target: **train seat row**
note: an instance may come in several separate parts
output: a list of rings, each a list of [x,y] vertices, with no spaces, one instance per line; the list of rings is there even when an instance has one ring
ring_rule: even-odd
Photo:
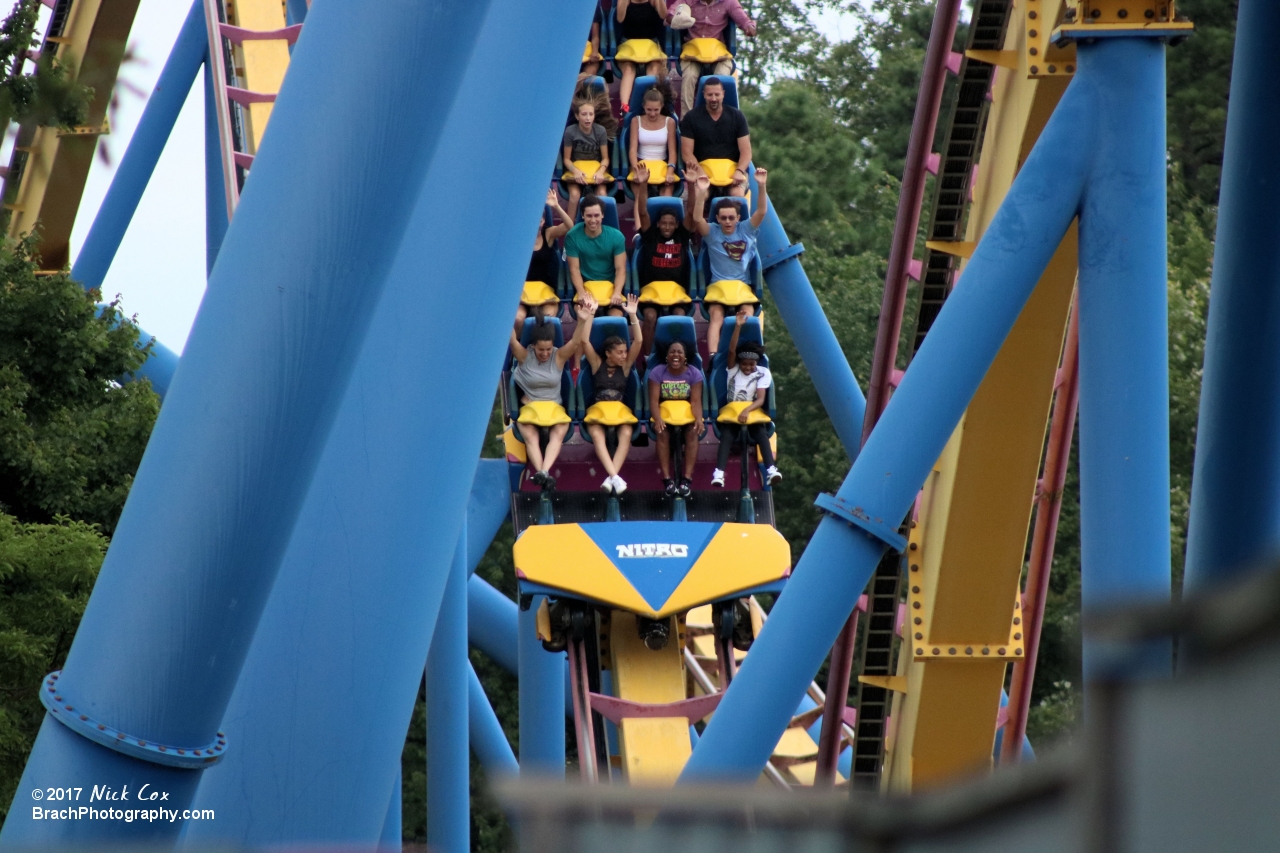
[[[585,424],[594,422],[614,426],[624,423],[645,423],[652,417],[644,378],[648,371],[660,364],[668,346],[675,341],[684,344],[689,364],[704,374],[703,415],[720,435],[716,421],[727,402],[728,346],[736,324],[736,317],[726,318],[719,348],[712,358],[709,372],[698,350],[695,325],[691,317],[670,316],[660,318],[656,326],[655,345],[648,358],[631,370],[625,394],[627,405],[598,407],[590,404],[594,391],[590,368],[583,357],[578,364],[576,382],[572,363],[567,363],[562,372],[560,406],[550,403],[520,404],[520,392],[511,373],[516,363],[510,357],[504,378],[507,383],[508,415],[510,419],[546,427],[561,423],[571,423],[578,427],[586,438]],[[616,336],[630,344],[629,326],[624,318],[603,317],[593,320],[590,341],[597,352],[601,352],[605,338]],[[763,343],[759,320],[749,316],[739,337],[741,342]],[[530,344],[536,319],[525,319],[520,342]],[[766,408],[770,422],[776,415],[774,389],[770,386]],[[565,339],[558,318],[547,320],[556,326],[555,345],[561,347]],[[762,366],[768,367],[768,357],[761,358]]]
[[[682,31],[669,27],[665,28],[661,42],[652,45],[636,44],[647,40],[633,40],[618,42],[619,27],[614,10],[615,4],[609,0],[601,0],[594,23],[599,23],[599,51],[604,62],[613,70],[616,62],[627,61],[646,64],[650,61],[665,60],[672,71],[677,70],[678,59],[688,59],[704,64],[711,64],[737,56],[737,27],[732,20],[727,21],[723,41],[711,38],[699,38],[683,41]],[[591,39],[587,39],[582,61],[586,63],[593,60]],[[677,0],[672,0],[668,7],[676,5]]]
[[[643,98],[646,92],[656,84],[657,79],[649,74],[636,78],[629,105],[630,112],[625,115],[616,137],[610,144],[610,161],[607,165],[607,183],[616,182],[621,184],[621,191],[628,197],[635,197],[631,182],[635,179],[630,160],[630,141],[631,119],[643,113]],[[728,75],[707,75],[699,79],[695,107],[703,103],[703,90],[707,80],[714,77],[722,82],[725,92],[725,104],[736,109],[739,105],[736,77]],[[703,164],[714,186],[728,186],[731,182],[731,175],[736,163],[712,160]],[[676,160],[677,192],[683,184],[684,166],[681,150],[681,135],[678,118],[676,124]],[[650,185],[658,185],[664,182],[666,163],[661,163],[661,172],[650,166]],[[562,197],[568,198],[564,183],[566,177],[558,157],[555,175]],[[588,78],[586,85],[590,89],[607,91],[603,78]],[[569,124],[576,120],[570,116]]]
[[[656,281],[641,286],[638,273],[641,238],[638,234],[633,237],[627,265],[628,273],[624,294],[636,294],[642,303],[666,307],[711,302],[727,305],[754,304],[759,302],[763,292],[763,276],[758,256],[749,262],[749,282],[711,281],[709,255],[704,251],[687,255],[692,278],[687,289],[682,282]],[[577,316],[573,307],[574,289],[570,281],[562,245],[558,245],[556,255],[558,273],[556,282],[525,282],[520,301],[531,309],[554,305],[553,316]],[[684,201],[673,197],[648,198],[647,209],[652,223],[666,212],[674,213],[680,221],[684,220]],[[605,281],[587,281],[584,286],[600,304],[607,303],[612,294],[614,283]],[[618,228],[619,219],[616,202],[610,198],[602,199],[605,226]],[[743,219],[750,217],[750,205],[747,199],[734,198]],[[550,208],[546,208],[543,215],[552,222]]]

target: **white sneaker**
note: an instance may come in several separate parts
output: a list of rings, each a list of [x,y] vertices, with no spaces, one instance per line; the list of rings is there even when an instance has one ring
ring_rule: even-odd
[[[711,480],[711,485],[716,487],[723,488],[725,485],[725,472],[720,469],[714,469]]]
[[[766,471],[766,481],[769,485],[773,485],[781,480],[783,477],[775,465],[769,467]]]
[[[614,491],[614,482],[613,484],[614,477],[611,475],[605,478],[601,485],[601,489],[607,493]]]
[[[620,495],[626,491],[627,487],[627,483],[618,475],[613,475],[611,478],[615,494]]]

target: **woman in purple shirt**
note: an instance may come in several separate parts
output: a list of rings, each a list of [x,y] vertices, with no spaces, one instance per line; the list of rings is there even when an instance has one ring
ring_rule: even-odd
[[[677,340],[668,345],[664,363],[648,371],[648,390],[652,424],[656,437],[656,446],[666,495],[688,497],[691,492],[691,480],[697,459],[697,444],[705,428],[702,413],[703,375],[699,369],[689,364],[684,344]],[[671,426],[684,426],[684,460],[682,476],[677,480],[672,475],[671,446]]]

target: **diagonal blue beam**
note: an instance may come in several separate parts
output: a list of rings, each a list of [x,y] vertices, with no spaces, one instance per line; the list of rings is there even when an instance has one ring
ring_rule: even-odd
[[[800,262],[801,245],[791,243],[771,203],[757,238],[766,283],[832,424],[851,462],[858,457],[866,403],[865,399],[819,300]]]
[[[410,274],[392,269],[406,235],[438,232],[437,222],[410,222],[414,212],[440,204],[418,198],[437,149],[448,124],[487,6],[483,4],[424,4],[411,0],[349,0],[313,8],[274,109],[271,127],[210,278],[210,284],[65,667],[61,685],[68,702],[92,709],[96,719],[146,743],[204,749],[218,730],[335,422],[376,310],[391,280],[402,290]],[[173,770],[105,748],[47,717],[24,774],[24,791],[63,784],[54,779],[116,779],[136,790],[146,781],[168,792],[174,808],[188,806],[202,774],[197,770]],[[175,839],[182,824],[36,820],[19,808],[6,823],[0,840],[9,845]],[[393,20],[376,59],[351,65],[332,61],[349,46],[352,20]],[[436,497],[462,507],[492,399],[490,391],[474,426],[475,445],[466,455],[441,453],[454,466],[467,459],[466,476],[452,473]],[[491,365],[500,355],[503,325],[520,286],[505,295],[498,280],[492,288]],[[396,761],[382,755],[373,836],[381,829]],[[362,375],[359,393],[384,402],[391,373]],[[442,538],[450,548],[461,520],[428,532],[429,514],[403,522]],[[413,309],[395,308],[397,316],[421,312],[423,265],[413,260]],[[486,336],[465,323],[441,325],[458,336],[458,351]],[[412,436],[417,444],[439,450],[454,442],[428,427]],[[392,333],[369,346],[417,364],[387,342],[405,339]],[[416,369],[405,403],[418,403],[426,387]],[[542,194],[530,188],[526,225],[535,221]],[[377,456],[358,441],[352,465]],[[431,472],[418,472],[415,489],[427,493]],[[435,332],[433,323],[411,339],[418,344]],[[425,642],[413,676],[415,685],[425,662]],[[438,426],[471,436],[457,421]],[[432,304],[464,303],[457,293]],[[478,309],[468,288],[465,305]],[[408,420],[381,425],[406,429]]]
[[[394,190],[412,196],[412,210],[323,450],[227,715],[226,732],[242,745],[202,781],[196,800],[227,818],[186,828],[187,843],[256,846],[312,844],[369,846],[376,843],[437,620],[443,607],[451,619],[460,608],[441,604],[450,561],[460,536],[493,402],[492,383],[464,380],[501,360],[527,260],[526,232],[538,219],[547,187],[537,152],[552,149],[563,132],[562,107],[576,80],[576,27],[535,5],[403,3],[392,3],[396,24],[436,14],[475,16],[474,31],[455,32],[444,60],[460,65],[463,77],[454,97],[432,104],[447,129],[432,145],[431,160],[421,183]],[[552,59],[546,80],[507,110],[477,115],[473,107],[494,92],[494,56],[521,57],[533,50]],[[456,166],[470,155],[496,146],[513,122],[522,129],[522,152],[507,170],[477,174]],[[445,201],[470,194],[507,199],[503,217],[462,215]],[[309,50],[325,5],[314,5],[294,61]],[[573,0],[559,11],[586,26],[591,14],[590,0]],[[467,354],[458,372],[428,369],[440,353]],[[486,251],[438,254],[439,245],[467,245],[483,234]],[[236,233],[259,176],[255,168],[228,238]],[[387,80],[408,76],[422,95],[422,79],[399,67]],[[351,215],[342,206],[328,213],[340,222]],[[281,221],[277,226],[292,233],[297,222]],[[382,125],[365,127],[376,141]],[[263,157],[275,144],[269,130]]]
[[[71,276],[87,289],[100,288],[139,204],[204,60],[207,42],[203,2],[194,0],[120,163],[73,266]]]
[[[468,705],[469,723],[468,728],[471,746],[488,774],[492,777],[517,775],[519,769],[514,753],[479,679],[473,667],[468,664]]]
[[[99,289],[102,285],[204,60],[207,42],[202,1],[194,0],[120,163],[73,266],[71,276],[89,290]],[[152,343],[151,355],[137,373],[138,377],[148,379],[162,398],[167,393],[179,357],[162,343],[140,330],[139,344]]]

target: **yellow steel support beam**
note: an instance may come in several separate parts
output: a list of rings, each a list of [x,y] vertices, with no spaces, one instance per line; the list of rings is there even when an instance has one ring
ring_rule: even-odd
[[[608,644],[615,694],[621,699],[648,704],[664,704],[682,701],[688,695],[682,651],[683,642],[675,639],[660,650],[650,650],[640,638],[635,614],[615,609],[611,614]],[[673,785],[691,754],[691,743],[687,719],[682,717],[674,718],[625,718],[618,730],[624,769],[631,784],[664,786]]]
[[[277,93],[281,86],[288,67],[290,57],[287,42],[280,40],[249,40],[236,47],[234,54],[238,75],[244,80],[245,88],[256,92]],[[236,0],[235,4],[227,3],[228,16],[236,26],[255,31],[270,31],[285,28],[286,20],[283,4],[278,0]],[[247,109],[248,153],[255,154],[259,147],[273,107],[271,103],[250,104]]]
[[[1074,74],[1076,61],[1074,44],[1057,45],[1052,38],[1054,27],[1062,21],[1067,11],[1066,0],[1023,0],[1013,14],[1015,18],[1011,22],[1010,31],[1016,30],[1024,37],[1019,52],[1025,63],[1025,72],[1033,77],[1069,77]]]
[[[897,692],[887,743],[882,785],[898,792],[940,784],[990,767],[1000,694],[1008,662],[1023,654],[1019,585],[1044,436],[1076,271],[1076,237],[1074,227],[1063,241],[927,481],[908,547],[908,612],[897,672],[886,685]],[[1023,57],[1018,72],[997,74],[993,97],[964,245],[978,243],[1070,80],[1067,74],[1032,74],[1030,48],[1039,46],[1042,26],[1029,13],[1049,7],[1058,15],[1061,0],[1024,0],[1009,28],[1005,48]]]
[[[39,251],[44,269],[60,269],[68,263],[70,235],[100,134],[107,133],[106,116],[115,82],[139,0],[73,0],[62,35],[48,40],[56,46],[58,58],[73,67],[77,81],[94,89],[85,126],[66,133],[55,128],[24,127],[19,130],[18,147],[28,153],[18,185],[5,206],[12,212],[7,232],[9,239],[32,231],[38,221],[40,225]]]

